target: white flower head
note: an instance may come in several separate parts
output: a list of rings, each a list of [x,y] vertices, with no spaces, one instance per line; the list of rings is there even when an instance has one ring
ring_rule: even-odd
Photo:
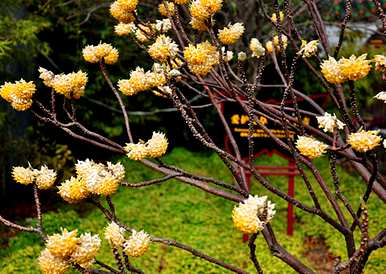
[[[331,132],[331,133],[336,129],[343,129],[345,125],[344,123],[337,119],[336,115],[334,114],[332,115],[326,112],[325,113],[323,116],[318,116],[316,117],[319,125],[319,128],[321,128],[326,132]]]
[[[375,96],[373,97],[379,100],[385,101],[383,102],[386,103],[386,91],[382,91],[380,92]]]

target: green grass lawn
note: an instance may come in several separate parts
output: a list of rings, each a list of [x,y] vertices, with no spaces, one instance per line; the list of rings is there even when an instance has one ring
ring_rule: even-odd
[[[234,203],[221,198],[213,196],[193,187],[174,180],[171,180],[162,184],[140,189],[126,189],[122,187],[113,197],[119,218],[128,225],[139,230],[143,229],[153,235],[173,239],[190,245],[212,256],[246,269],[253,273],[254,269],[248,258],[248,246],[241,241],[241,235],[232,225],[231,214]],[[253,181],[252,194],[267,195],[277,206],[277,214],[271,223],[280,242],[292,253],[298,256],[312,268],[316,265],[304,255],[306,250],[304,242],[307,237],[316,237],[324,239],[330,253],[345,258],[345,247],[343,237],[337,234],[316,216],[311,216],[296,209],[295,235],[291,237],[286,236],[286,203],[270,193]],[[152,244],[151,248],[143,257],[131,260],[134,264],[149,273],[230,273],[223,269],[199,259],[179,249]],[[0,249],[0,273],[39,273],[36,260],[43,246],[38,237],[27,233],[20,233],[10,239],[8,247]],[[90,231],[102,235],[103,228],[107,223],[101,213],[87,204],[75,205],[77,206],[63,205],[57,211],[45,214],[44,223],[47,233],[51,234],[59,231],[62,226],[72,230],[76,228],[81,232]],[[193,153],[185,149],[177,148],[164,158],[164,162],[175,165],[200,174],[214,177],[231,183],[231,177],[217,156],[213,154],[203,153]],[[260,235],[257,240],[257,256],[265,273],[293,273],[293,271],[278,259],[271,255],[263,239]],[[369,203],[370,237],[386,225],[386,208],[372,193]],[[358,178],[338,168],[344,194],[357,206],[364,187]],[[155,173],[135,162],[123,159],[127,172],[127,181],[136,182],[157,177]],[[371,257],[366,269],[366,273],[382,273],[386,264],[386,250],[377,250]],[[296,182],[296,196],[312,205],[300,177]],[[103,246],[98,259],[111,264],[113,260],[107,244],[103,240]],[[284,177],[271,177],[273,184],[286,191],[288,180]],[[262,157],[258,160],[259,164],[284,164],[282,159]],[[330,178],[326,159],[315,161],[326,178]],[[330,211],[326,201],[322,201],[326,210]],[[26,220],[27,223],[35,220]]]

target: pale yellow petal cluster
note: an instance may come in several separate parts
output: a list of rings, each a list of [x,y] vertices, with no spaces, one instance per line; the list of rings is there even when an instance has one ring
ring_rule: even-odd
[[[164,35],[160,35],[153,44],[149,46],[148,51],[149,55],[155,60],[157,61],[164,62],[168,61],[170,58],[174,58],[178,52],[178,45],[169,37]]]
[[[239,59],[237,60],[243,62],[246,61],[247,57],[247,54],[246,53],[241,51],[240,53],[239,51],[237,58]],[[264,51],[265,51],[265,50],[263,47]]]
[[[265,49],[257,38],[252,38],[249,45],[249,49],[250,49],[252,53],[252,57],[260,58],[260,57],[265,55]]]
[[[66,273],[70,266],[69,262],[66,261],[62,259],[51,254],[49,250],[47,248],[43,250],[38,258],[38,264],[40,268],[41,271],[45,274],[61,274]]]
[[[313,40],[309,42],[302,40],[302,42],[301,49],[296,53],[304,58],[308,58],[315,55],[317,52],[318,40]]]
[[[161,15],[165,17],[172,16],[175,14],[175,6],[173,2],[166,2],[159,4],[159,5],[158,9]]]
[[[221,43],[225,44],[226,45],[230,45],[234,44],[239,40],[243,33],[244,33],[245,29],[244,25],[241,23],[236,23],[232,25],[230,24],[226,27],[220,30],[219,29],[218,37]]]
[[[87,74],[81,71],[69,73],[70,74],[60,74],[56,75],[50,71],[49,71],[41,67],[39,68],[40,76],[39,76],[43,81],[43,82],[47,87],[51,87],[54,91],[65,96],[66,98],[71,99],[79,99],[83,94],[84,96],[85,87],[87,83],[88,79]]]
[[[71,177],[71,178],[67,180],[59,186],[58,187],[58,193],[63,199],[69,203],[77,203],[84,199],[88,197],[90,193],[87,188],[85,182],[82,178],[78,176],[79,177]]]
[[[163,33],[165,33],[169,31],[172,27],[171,22],[169,18],[161,20],[156,20],[155,28],[158,32]]]
[[[212,70],[214,66],[219,63],[219,54],[216,47],[206,40],[205,42],[194,45],[190,45],[184,49],[184,57],[187,63],[190,70],[195,74],[200,76],[204,76],[208,74],[210,70]]]
[[[266,49],[268,53],[270,53],[274,51],[280,52],[281,50],[285,51],[288,45],[288,40],[287,36],[283,35],[280,35],[280,39],[278,35],[277,35],[273,37],[272,40],[267,42],[266,45]]]
[[[334,132],[335,129],[343,129],[345,125],[344,123],[337,119],[336,115],[334,114],[332,115],[326,112],[325,113],[323,116],[318,116],[316,117],[319,125],[319,128],[321,128],[326,132]]]
[[[197,19],[193,17],[192,18],[190,22],[191,27],[196,30],[200,31],[200,32],[208,30],[208,27],[204,21]]]
[[[134,13],[136,8],[138,4],[138,0],[118,0],[114,2],[113,2],[110,7],[110,14],[117,20],[124,23],[130,23],[134,21],[135,19],[133,12]]]
[[[46,247],[52,255],[59,258],[64,260],[69,259],[71,254],[77,249],[77,247],[79,240],[77,237],[77,230],[68,231],[67,229],[62,229],[62,230],[60,234],[59,233],[48,236],[46,244]]]
[[[97,63],[103,61],[107,64],[112,65],[110,64],[114,64],[118,61],[119,55],[119,54],[118,50],[113,47],[109,44],[105,43],[101,43],[96,46],[90,45],[86,46],[83,50],[83,58],[84,58],[86,62],[93,63]]]
[[[343,77],[349,80],[359,80],[367,76],[371,69],[370,62],[371,61],[366,59],[367,55],[368,54],[364,54],[358,57],[351,55],[348,59],[343,57],[339,60],[339,64],[341,73]]]
[[[39,189],[48,189],[53,186],[55,182],[57,177],[57,173],[53,170],[48,168],[47,166],[43,165],[39,170],[37,169],[34,170],[35,176],[35,181]]]
[[[118,81],[118,87],[121,92],[127,96],[131,96],[136,94],[156,87],[166,85],[167,81],[166,75],[162,72],[154,71],[149,71],[145,72],[144,69],[137,67],[136,70],[132,71],[129,79],[123,79]]]
[[[381,72],[386,72],[386,56],[382,55],[375,55],[373,59],[373,61],[375,64],[375,70]]]
[[[223,2],[222,0],[193,0],[189,8],[192,17],[200,21],[204,21],[208,19],[216,13],[221,10]]]
[[[325,153],[328,147],[329,146],[317,140],[312,137],[303,136],[299,136],[296,142],[296,148],[299,150],[300,154],[309,158],[312,159],[319,157],[324,153]]]
[[[272,14],[270,19],[271,19],[272,22],[276,24],[280,23],[277,20],[277,14],[276,12]],[[284,15],[283,11],[279,11],[280,22],[281,24],[284,20]]]
[[[264,225],[271,221],[275,214],[275,204],[271,203],[267,198],[267,196],[257,197],[259,196],[249,196],[247,199],[235,206],[232,213],[232,217],[234,225],[237,229],[244,233],[253,234],[251,233],[256,233],[264,229]]]
[[[386,92],[384,91],[379,92],[376,96],[373,97],[379,100],[385,101],[383,102],[386,103]]]
[[[20,111],[24,111],[28,109],[32,106],[33,101],[32,100],[33,95],[37,89],[35,85],[32,81],[28,82],[22,79],[13,83],[5,82],[0,88],[0,96],[9,103],[10,103],[12,107],[16,110]]]
[[[157,132],[153,132],[152,137],[145,143],[141,143],[141,142],[136,144],[132,143],[126,143],[125,150],[129,159],[136,160],[141,160],[148,157],[153,158],[157,158],[162,156],[166,153],[168,146],[168,141],[165,134]]]
[[[359,152],[366,152],[373,149],[379,145],[380,145],[382,139],[379,135],[379,131],[378,130],[374,130],[370,131],[360,130],[362,131],[356,133],[352,133],[349,135],[347,140],[348,144],[350,144],[353,149]]]
[[[130,34],[133,33],[136,27],[135,26],[133,23],[125,23],[119,22],[114,28],[114,32],[119,36],[125,36]]]
[[[148,250],[150,243],[150,237],[146,232],[142,231],[136,232],[138,231],[133,230],[131,236],[124,242],[123,247],[124,252],[128,255],[133,257],[137,257],[141,256]]]
[[[339,84],[343,83],[346,79],[345,78],[341,72],[339,63],[336,60],[336,59],[330,56],[330,57],[321,64],[321,71],[323,75],[328,82],[332,84]]]
[[[31,184],[34,182],[35,178],[35,173],[33,169],[29,167],[27,168],[26,168],[18,166],[17,167],[13,167],[12,175],[14,180],[18,183],[21,184],[26,185]]]
[[[101,245],[101,241],[98,235],[93,235],[90,233],[85,233],[85,234],[80,235],[77,247],[73,253],[71,255],[71,261],[76,263],[82,266],[83,267],[87,267],[93,263],[94,259],[99,251]]]
[[[111,245],[115,247],[122,247],[124,243],[125,239],[124,237],[125,229],[119,226],[117,223],[113,222],[112,222],[105,228],[104,237],[108,242]]]

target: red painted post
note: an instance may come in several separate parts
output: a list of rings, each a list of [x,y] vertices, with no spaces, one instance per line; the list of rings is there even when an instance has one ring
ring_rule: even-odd
[[[290,197],[294,197],[295,193],[294,191],[295,187],[295,164],[293,160],[289,160],[289,173],[291,173],[288,178],[288,194]],[[288,202],[287,211],[287,235],[292,236],[293,234],[294,221],[295,221],[294,213],[294,209],[292,204]]]

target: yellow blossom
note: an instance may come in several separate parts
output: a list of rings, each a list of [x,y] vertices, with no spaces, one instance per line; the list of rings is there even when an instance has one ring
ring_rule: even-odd
[[[136,232],[138,231],[133,230],[131,236],[124,242],[123,247],[124,252],[128,255],[133,257],[137,257],[141,256],[148,250],[150,243],[150,237],[146,232],[142,231]]]
[[[244,32],[245,28],[242,23],[236,23],[232,25],[230,24],[226,27],[219,31],[218,36],[218,37],[221,42],[222,43],[226,45],[231,45],[237,42],[240,38]]]
[[[77,230],[67,231],[67,229],[62,229],[61,233],[59,234],[55,234],[48,236],[46,246],[49,251],[52,255],[61,259],[68,259],[72,253],[76,250],[79,239],[77,237]]]
[[[91,45],[87,46],[83,49],[83,58],[84,58],[86,62],[95,63],[99,62],[103,60],[106,64],[110,64],[110,65],[115,63],[118,61],[119,55],[118,50],[114,48],[109,44],[105,43],[100,43],[99,45],[95,46]]]
[[[113,2],[110,7],[110,12],[113,17],[117,20],[124,23],[129,23],[134,22],[135,18],[133,14],[137,6],[138,2],[138,0],[118,0],[114,2]]]
[[[319,157],[324,153],[325,153],[327,148],[329,146],[325,144],[313,138],[314,137],[299,136],[296,142],[296,147],[302,155],[312,159]]]
[[[204,31],[208,30],[208,28],[205,22],[201,20],[195,19],[197,18],[192,17],[191,21],[190,22],[191,27],[196,30],[200,31]]]
[[[286,49],[288,44],[288,40],[287,36],[283,35],[280,35],[282,45],[282,49],[280,45],[280,40],[278,35],[277,35],[273,37],[272,41],[274,46],[277,51],[285,50]]]
[[[134,33],[136,38],[139,42],[144,43],[148,41],[154,34],[154,32],[151,26],[146,25],[142,24],[139,24]]]
[[[247,58],[247,57],[246,53],[241,51],[240,53],[239,51],[237,58],[238,56],[238,61],[244,62]]]
[[[0,96],[5,100],[10,103],[12,107],[16,110],[20,111],[24,111],[28,109],[32,106],[33,100],[32,102],[32,97],[36,90],[36,85],[32,82],[27,82],[22,79],[19,81],[14,82],[16,83],[11,83],[7,82],[0,87]]]
[[[166,153],[168,146],[168,141],[166,137],[165,138],[165,134],[157,132],[153,132],[151,139],[148,140],[146,144],[147,152],[147,156],[149,157],[156,158],[160,157]]]
[[[113,222],[112,221],[105,229],[104,236],[106,240],[107,240],[109,244],[115,247],[119,247],[123,246],[125,239],[124,237],[125,229],[119,226],[117,223]]]
[[[114,28],[114,32],[119,36],[123,36],[128,35],[132,33],[133,33],[135,26],[133,23],[125,23],[119,22]]]
[[[128,158],[132,160],[141,160],[147,157],[148,155],[148,151],[146,145],[142,143],[136,143],[138,144],[131,143],[127,143],[125,147],[125,150],[127,153]]]
[[[266,49],[268,53],[272,53],[274,50],[274,46],[272,41],[267,41],[265,45],[265,49]]]
[[[166,3],[161,3],[158,8],[161,15],[165,17],[172,16],[175,14],[175,7],[174,3],[170,2],[164,2]]]
[[[385,101],[383,102],[386,103],[386,93],[385,91],[381,91],[383,92],[379,92],[376,96],[373,97],[379,100]]]
[[[262,45],[257,38],[252,38],[249,45],[249,49],[250,49],[252,53],[252,57],[260,58],[260,57],[265,55],[265,49]]]
[[[165,33],[169,31],[172,27],[171,22],[169,18],[165,18],[167,19],[160,20],[156,20],[155,28],[157,31],[161,33]]]
[[[55,171],[51,169],[48,169],[48,167],[44,165],[39,170],[35,169],[34,171],[36,178],[36,183],[39,189],[47,189],[51,187],[55,182],[57,175]]]
[[[198,20],[204,21],[208,19],[222,8],[222,0],[194,0],[191,4],[189,8],[192,17]]]
[[[178,51],[178,46],[170,37],[163,35],[159,35],[161,36],[158,36],[155,42],[149,47],[148,52],[151,57],[156,60],[161,62],[165,62],[169,59],[175,57]]]
[[[355,133],[351,133],[348,137],[347,143],[351,145],[353,149],[359,152],[366,152],[373,149],[378,146],[381,142],[381,137],[377,134],[379,134],[379,130],[375,130],[369,131],[362,130],[359,132]]]
[[[316,117],[319,125],[319,128],[321,128],[326,132],[334,132],[335,129],[343,129],[345,125],[344,123],[337,119],[336,115],[334,114],[332,115],[326,112],[325,113],[323,116],[318,116]]]
[[[219,54],[215,46],[211,45],[207,40],[206,42],[200,43],[195,46],[190,44],[189,46],[184,49],[184,57],[188,64],[189,69],[196,75],[204,76],[208,74],[210,70],[212,70],[214,66],[219,63]]]
[[[29,167],[27,168],[22,167],[18,166],[19,167],[13,167],[13,173],[12,171],[13,178],[17,183],[25,185],[31,184],[34,182],[35,178],[35,173],[33,169]]]
[[[81,71],[64,74],[54,75],[50,80],[46,79],[43,79],[45,84],[50,87],[56,92],[63,95],[69,99],[79,99],[83,94],[84,96],[85,87],[87,83],[88,79],[87,74]]]
[[[70,203],[76,203],[88,197],[89,196],[89,192],[83,179],[79,177],[72,177],[68,180],[67,180],[59,186],[58,187],[58,194],[66,201]]]
[[[301,48],[298,52],[297,54],[300,55],[302,55],[303,58],[308,58],[316,54],[317,50],[318,40],[313,40],[309,42],[307,42],[304,40],[302,40],[302,43]]]
[[[277,18],[277,14],[276,12],[272,14],[271,18],[270,18],[273,23],[278,24]],[[279,16],[281,24],[284,20],[284,15],[283,11],[279,11]]]
[[[329,59],[324,61],[321,65],[321,71],[323,75],[328,82],[332,84],[339,84],[343,83],[346,79],[346,77],[342,74],[340,66],[338,62],[333,57],[329,56]]]
[[[382,55],[375,55],[373,59],[373,61],[375,64],[375,70],[381,72],[386,72],[386,56]]]
[[[267,198],[267,196],[257,197],[259,196],[252,196],[250,195],[247,199],[239,203],[233,210],[232,217],[234,225],[237,229],[244,233],[250,233],[248,234],[256,233],[264,229],[264,225],[271,221],[276,212],[275,209],[275,204],[271,203]]]
[[[357,57],[353,55],[349,58],[340,58],[339,63],[340,71],[343,77],[349,80],[359,80],[367,76],[371,68],[370,63],[370,61],[366,59],[367,55],[368,54],[364,54],[358,57]]]
[[[80,236],[79,239],[77,246],[73,253],[71,255],[71,261],[76,263],[82,266],[83,267],[87,267],[91,264],[92,264],[100,248],[101,242],[101,241],[98,235],[92,235],[89,233],[85,233]]]
[[[38,258],[38,263],[41,270],[44,274],[64,274],[68,270],[70,265],[67,261],[63,260],[62,259],[51,254],[49,250],[48,249],[44,249]]]

